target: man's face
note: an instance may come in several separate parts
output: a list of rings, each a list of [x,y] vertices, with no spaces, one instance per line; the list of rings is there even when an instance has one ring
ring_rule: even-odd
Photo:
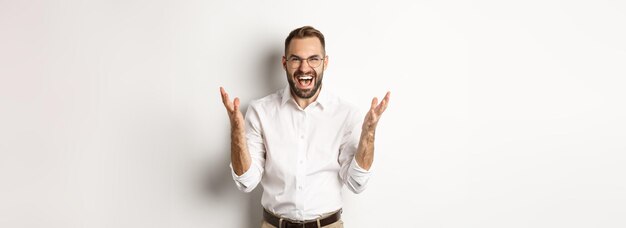
[[[288,81],[292,92],[299,98],[308,99],[312,97],[317,93],[321,86],[324,72],[328,63],[328,58],[326,57],[320,41],[315,37],[309,37],[305,38],[295,38],[291,40],[286,54],[281,61],[286,72]],[[320,59],[320,63],[319,66],[312,66],[308,63],[315,58]],[[293,60],[297,60],[301,60],[299,64]]]

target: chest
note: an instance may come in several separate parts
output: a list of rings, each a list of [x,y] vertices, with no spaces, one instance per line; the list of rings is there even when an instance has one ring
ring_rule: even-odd
[[[264,143],[266,147],[266,158],[268,162],[286,164],[295,164],[300,161],[337,161],[344,134],[346,133],[346,121],[347,115],[342,113],[320,112],[310,112],[299,111],[295,112],[277,112],[268,114],[262,118],[262,124]]]

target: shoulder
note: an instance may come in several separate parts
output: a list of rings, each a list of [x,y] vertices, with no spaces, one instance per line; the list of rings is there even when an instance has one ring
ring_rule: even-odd
[[[343,108],[347,110],[358,112],[359,110],[358,106],[357,106],[353,103],[340,97],[337,97],[336,100],[338,106]]]
[[[337,118],[340,118],[343,123],[342,129],[346,132],[351,132],[355,129],[358,129],[361,124],[362,124],[362,120],[364,116],[362,110],[357,106],[353,103],[343,98],[339,97],[335,97],[333,100],[334,112],[335,113],[331,114]]]
[[[362,112],[359,107],[350,101],[347,100],[341,97],[333,95],[331,95],[330,98],[329,102],[339,111],[348,113],[350,115],[358,115]]]
[[[255,109],[263,109],[268,108],[279,105],[282,99],[282,93],[282,89],[275,92],[258,99],[250,101],[249,107]]]
[[[329,93],[328,100],[329,107],[330,115],[335,116],[334,117],[343,119],[343,121],[347,126],[358,125],[362,119],[364,115],[363,111],[356,105],[352,102],[345,99],[339,96]]]

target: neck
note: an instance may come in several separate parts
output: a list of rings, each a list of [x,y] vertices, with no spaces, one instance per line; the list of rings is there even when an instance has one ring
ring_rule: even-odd
[[[322,88],[320,87],[316,92],[311,98],[301,98],[297,96],[293,93],[293,91],[290,92],[292,97],[293,97],[296,102],[301,109],[305,109],[309,105],[314,102],[315,102],[319,95]]]

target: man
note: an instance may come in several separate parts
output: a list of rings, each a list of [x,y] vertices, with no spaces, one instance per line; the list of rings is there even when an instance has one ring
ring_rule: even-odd
[[[288,86],[282,90],[250,103],[245,119],[239,110],[240,101],[237,97],[232,102],[224,89],[220,88],[222,99],[229,115],[231,126],[231,165],[233,178],[238,188],[246,193],[252,191],[260,181],[264,189],[262,200],[264,220],[261,228],[280,227],[344,227],[340,218],[342,205],[341,190],[344,184],[354,193],[359,193],[364,190],[371,174],[370,170],[374,156],[374,137],[377,124],[389,101],[389,91],[379,104],[375,97],[363,122],[355,107],[334,96],[322,88],[323,77],[329,61],[325,51],[325,41],[322,33],[310,26],[305,26],[292,31],[285,40],[285,54],[282,58],[282,64],[287,76]]]

